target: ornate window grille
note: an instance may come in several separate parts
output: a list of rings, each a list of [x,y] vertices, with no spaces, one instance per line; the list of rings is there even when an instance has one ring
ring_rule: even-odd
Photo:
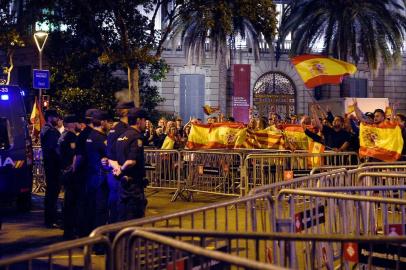
[[[261,76],[254,85],[253,96],[253,100],[254,110],[257,111],[258,115],[268,117],[269,112],[277,113],[283,118],[296,114],[296,90],[294,85],[290,78],[283,74],[278,72],[270,72]]]

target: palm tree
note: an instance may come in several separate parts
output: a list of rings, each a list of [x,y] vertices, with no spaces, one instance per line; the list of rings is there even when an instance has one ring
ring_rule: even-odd
[[[236,47],[236,40],[240,38],[246,41],[252,47],[255,59],[259,59],[260,45],[260,41],[264,40],[270,45],[273,40],[276,28],[276,14],[275,7],[272,0],[260,0],[256,1],[242,0],[191,0],[186,2],[180,7],[179,16],[175,22],[173,36],[181,36],[188,63],[192,62],[194,56],[196,58],[197,64],[201,64],[205,58],[205,47],[208,42],[211,47],[211,51],[217,61],[219,58],[220,78],[220,97],[226,96],[227,78],[227,71],[231,61],[232,49]],[[224,112],[226,108],[226,99],[222,98],[220,107]]]
[[[367,63],[372,72],[376,71],[381,60],[388,66],[400,62],[406,26],[405,7],[403,1],[397,0],[295,0],[288,4],[282,18],[280,30],[281,42],[290,33],[292,33],[292,45],[291,54],[309,53],[318,44],[323,44],[323,54],[346,60],[350,57],[357,64],[362,56]]]

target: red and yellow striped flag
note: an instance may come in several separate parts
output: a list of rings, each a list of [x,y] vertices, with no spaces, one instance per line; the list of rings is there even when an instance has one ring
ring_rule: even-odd
[[[236,148],[260,149],[273,149],[284,150],[284,139],[282,133],[280,132],[269,130],[263,130],[253,131],[248,129],[243,133],[241,135],[238,139],[236,143]]]
[[[43,115],[41,110],[40,110],[37,98],[36,96],[32,112],[30,118],[30,122],[32,123],[33,127],[33,136],[38,136],[42,127],[45,125],[45,119]]]
[[[304,82],[307,88],[313,88],[321,85],[328,84],[340,84],[344,76],[347,75],[353,74],[358,70],[353,64],[336,59],[325,56],[319,55],[314,55],[308,54],[304,55],[297,56],[291,59],[298,73]]]
[[[385,122],[377,125],[375,124],[369,124],[361,123],[360,128],[360,148],[359,152],[360,156],[365,157],[372,157],[380,160],[387,161],[394,161],[399,159],[401,155],[403,147],[404,142],[402,136],[401,129],[399,125],[395,123],[389,122]]]

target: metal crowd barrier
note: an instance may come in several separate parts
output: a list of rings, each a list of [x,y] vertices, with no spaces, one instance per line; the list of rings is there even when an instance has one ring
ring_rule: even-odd
[[[4,259],[0,259],[0,270],[45,269],[65,269],[77,269],[76,267],[92,270],[92,266],[97,263],[107,269],[114,269],[108,264],[112,262],[111,258],[112,248],[110,240],[104,236],[93,236],[70,241],[67,241],[47,246],[34,251],[30,251],[23,254]],[[92,252],[95,245],[101,245],[105,253],[104,258],[92,256]]]
[[[43,164],[42,154],[42,150],[40,146],[33,146],[33,184],[32,191],[36,193],[43,192],[45,192],[45,188],[46,186],[44,169]]]
[[[113,249],[114,269],[176,269],[264,269],[277,270],[288,269],[269,264],[252,260],[242,257],[234,256],[225,251],[226,246],[222,247],[218,246],[210,248],[204,245],[195,245],[186,241],[177,240],[161,235],[147,231],[143,231],[137,228],[127,228],[120,232],[116,237],[113,243]],[[128,238],[125,250],[118,243],[123,234]]]
[[[336,168],[358,164],[358,158],[356,153],[344,153],[328,152],[319,154],[299,153],[290,153],[283,151],[252,149],[244,149],[197,151],[157,150],[145,149],[145,158],[146,177],[149,181],[149,188],[158,189],[172,189],[176,191],[172,198],[172,202],[180,197],[185,200],[192,200],[195,193],[207,193],[228,196],[244,196],[252,189],[259,186],[282,181],[299,176],[308,175],[315,161],[322,162],[323,166],[328,166]],[[35,151],[34,170],[34,192],[44,191],[45,185],[41,154],[41,148],[37,147]]]
[[[160,216],[149,217],[112,224],[107,225],[96,228],[89,236],[101,235],[112,236],[121,230],[128,227],[145,227],[168,228],[181,228],[201,230],[219,230],[240,232],[259,231],[271,231],[269,219],[270,212],[273,208],[272,201],[268,194],[262,193],[257,195],[233,199],[229,201],[214,203],[205,206],[164,215]]]
[[[180,155],[179,151],[173,150],[152,150],[146,149],[144,152],[146,174],[146,178],[150,181],[149,182],[148,188],[168,189],[172,189],[179,190],[181,182],[180,181],[181,172],[180,163]]]
[[[366,176],[365,173],[381,173],[385,174],[402,173],[406,173],[406,165],[402,164],[383,165],[382,162],[380,165],[364,166],[366,165],[362,166],[356,169],[350,170],[349,169],[347,177],[349,178],[348,182],[353,186],[358,185],[367,185],[364,183],[369,183],[370,185],[379,185],[379,180],[378,183],[375,181],[370,181],[368,182],[364,177]],[[364,175],[363,177],[363,181],[362,182],[358,175]],[[378,175],[380,176],[375,176],[378,177],[383,177],[383,175]]]
[[[122,229],[135,226],[161,228],[167,229],[172,228],[193,229],[197,231],[208,230],[234,232],[241,234],[253,232],[295,231],[296,213],[299,220],[300,233],[342,233],[355,232],[373,235],[379,232],[384,232],[400,226],[405,223],[405,207],[406,201],[398,198],[378,198],[362,196],[355,196],[326,192],[302,191],[296,189],[305,188],[324,188],[337,186],[342,187],[348,186],[354,181],[358,181],[358,175],[363,172],[382,170],[382,168],[366,167],[348,172],[344,169],[295,179],[266,186],[251,191],[252,195],[235,199],[225,202],[211,204],[203,207],[157,217],[151,217],[103,226],[94,230],[91,235],[92,239],[101,235],[110,239]],[[117,248],[124,252],[127,248],[131,234],[121,234],[122,241],[114,243]],[[282,188],[289,188],[297,190],[283,191],[279,195],[278,206],[279,212],[275,211],[275,202],[274,198]],[[279,250],[283,253],[286,249],[280,245],[270,247],[274,250]],[[85,258],[89,261],[91,249],[85,248]],[[324,223],[320,223],[320,213],[324,213]],[[398,195],[403,198],[403,190],[399,187]],[[293,192],[314,192],[307,197],[303,197],[310,194],[298,193]],[[286,202],[284,194],[290,192],[287,196],[291,200]],[[354,210],[357,204],[360,213]],[[318,206],[323,206],[323,210],[319,210]],[[400,166],[394,166],[396,170]],[[380,217],[385,213],[386,217]],[[377,223],[378,217],[381,222]]]
[[[402,172],[406,173],[406,165],[391,165],[385,166],[381,164],[368,167],[363,166],[352,170],[341,169],[329,170],[325,172],[297,178],[289,181],[283,181],[285,182],[260,186],[251,190],[249,194],[257,194],[263,192],[270,192],[275,196],[275,191],[279,191],[281,186],[285,185],[286,182],[289,185],[296,183],[295,188],[307,188],[335,186],[336,187],[357,186],[372,185],[383,185],[386,183],[399,183],[399,186],[405,182],[399,180],[387,181],[380,181],[378,177],[385,177],[388,179],[396,178],[401,179],[403,178]],[[375,176],[375,180],[366,180],[367,174],[371,177],[371,173]],[[375,174],[377,173],[383,173],[381,174]],[[398,173],[395,176],[394,173]]]
[[[175,200],[180,196],[184,199],[189,200],[193,199],[193,192],[200,192],[230,196],[239,196],[240,192],[240,179],[242,160],[242,154],[234,151],[229,152],[219,151],[180,151],[181,160],[180,158],[181,175],[179,185],[180,187],[172,199]]]
[[[364,172],[359,174],[358,173],[357,179],[358,177],[358,183],[362,183],[364,185],[389,185],[387,186],[396,185],[405,185],[406,181],[406,172],[402,173],[396,172]]]
[[[403,198],[405,187],[378,187],[374,188],[370,187],[360,187],[357,189],[349,189],[349,192],[364,192],[379,191],[387,193],[387,197],[382,197],[370,196],[373,194],[357,195],[342,194],[338,189],[335,193],[331,187],[328,192],[310,190],[286,189],[281,190],[278,195],[276,216],[273,220],[279,221],[286,222],[287,226],[283,225],[273,226],[275,228],[285,228],[281,231],[296,232],[320,232],[333,234],[336,233],[347,233],[358,235],[374,234],[387,232],[389,224],[399,224],[403,235],[406,223],[406,200]]]
[[[246,258],[253,261],[277,265],[291,269],[380,269],[379,267],[387,269],[404,269],[406,262],[405,248],[403,244],[406,240],[406,236],[352,236],[340,234],[330,235],[286,233],[259,233],[255,232],[239,233],[220,231],[206,231],[148,228],[148,231],[208,249],[220,250],[225,253],[233,255],[237,258]],[[288,249],[282,248],[295,243],[297,247],[295,256],[290,256]],[[336,247],[336,253],[332,254],[327,248],[330,244]]]
[[[406,199],[383,198],[370,196],[352,195],[337,193],[312,191],[308,190],[300,190],[284,189],[278,193],[276,217],[271,219],[275,221],[274,227],[280,232],[288,232],[304,234],[315,234],[330,235],[339,234],[361,236],[369,236],[383,234],[388,236],[395,235],[405,235],[406,213]],[[320,249],[325,248],[328,259],[331,266],[333,259],[332,255],[337,253],[337,246],[329,245],[314,247]],[[287,249],[290,250],[290,254],[286,254],[292,261],[299,249],[292,242]],[[313,248],[305,245],[305,249]],[[285,247],[282,247],[281,252],[284,252]],[[276,244],[273,249],[277,249]]]
[[[278,182],[289,180],[295,177],[310,175],[312,168],[323,166],[334,166],[338,168],[359,164],[359,159],[357,153],[349,152],[327,152],[318,154],[304,153],[281,154],[277,155],[273,154],[266,154],[262,155],[258,154],[249,154],[244,161],[242,176],[244,185],[241,191],[241,195],[245,195],[249,193],[249,191],[257,187],[272,184]]]
[[[270,221],[271,213],[274,209],[273,200],[281,189],[292,188],[312,188],[334,186],[338,185],[345,180],[346,170],[341,169],[330,173],[324,173],[316,175],[294,179],[290,181],[281,182],[261,188],[261,190],[253,190],[251,195],[222,202],[214,203],[205,206],[160,216],[150,217],[102,226],[94,230],[90,235],[106,235],[110,236],[127,227],[150,227],[173,228],[182,228],[202,230],[218,230],[242,232],[258,231],[259,232],[268,232],[273,231],[272,224]]]
[[[307,189],[321,187],[349,186],[351,184],[347,175],[348,173],[346,169],[342,168],[343,169],[337,169],[333,171],[325,172],[308,176],[304,176],[287,181],[278,182],[271,184],[257,187],[249,191],[249,195],[264,193],[269,193],[273,198],[277,195],[281,189],[287,188],[298,189]]]
[[[362,163],[358,165],[346,165],[345,168],[348,169],[354,169],[368,167],[376,167],[378,168],[383,166],[387,167],[388,166],[392,166],[390,167],[396,166],[400,167],[406,165],[406,162],[401,161],[397,161],[395,162],[368,162]],[[321,167],[315,167],[311,170],[310,175],[320,172],[326,172],[337,169],[337,166],[323,166]]]

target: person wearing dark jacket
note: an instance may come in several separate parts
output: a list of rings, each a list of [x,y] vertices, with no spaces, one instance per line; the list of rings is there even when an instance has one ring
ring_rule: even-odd
[[[59,116],[56,110],[50,109],[45,112],[45,117],[46,123],[41,130],[40,134],[41,146],[43,155],[43,159],[45,175],[46,187],[44,205],[45,207],[44,212],[45,226],[49,228],[57,228],[57,201],[61,186],[60,173],[61,166],[60,161],[60,157],[58,154],[58,140],[61,134],[59,132],[56,127],[58,123]]]
[[[317,116],[317,112],[312,108],[313,118],[318,129],[321,130],[324,140],[324,145],[333,150],[339,152],[346,151],[350,144],[350,135],[344,128],[344,119],[340,116],[335,116],[331,127],[328,125],[322,125],[319,120]],[[310,135],[309,131],[305,131],[307,135],[313,139]]]
[[[61,177],[65,192],[64,193],[64,207],[63,211],[64,215],[63,222],[64,233],[63,238],[69,240],[75,238],[77,229],[76,226],[76,212],[78,199],[77,196],[80,182],[74,177],[73,170],[73,161],[75,153],[77,136],[76,132],[78,125],[78,118],[74,115],[66,115],[63,120],[65,129],[64,130],[58,141],[58,147],[61,160]]]
[[[128,123],[128,111],[134,107],[134,102],[118,103],[116,107],[116,112],[120,119],[117,123],[114,123],[107,136],[107,156],[109,165],[113,170],[119,166],[117,162],[116,147],[117,139],[129,128]],[[119,182],[113,174],[111,170],[107,175],[108,185],[109,189],[108,202],[108,223],[112,223],[117,222],[118,218],[118,198]]]
[[[108,191],[107,176],[102,164],[102,160],[107,158],[107,137],[106,133],[109,125],[107,120],[109,119],[108,115],[106,112],[98,110],[92,114],[92,126],[93,130],[90,133],[86,141],[86,155],[87,159],[86,168],[86,183],[87,205],[86,203],[87,211],[87,228],[89,233],[97,227],[107,224],[108,212]]]
[[[145,176],[145,168],[143,138],[143,133],[145,130],[145,122],[148,117],[146,112],[142,110],[132,110],[128,116],[128,121],[130,128],[117,139],[116,150],[119,167],[114,170],[113,172],[120,181],[119,204],[118,213],[119,211],[119,220],[122,221],[144,217],[146,208],[147,202],[144,192],[147,183],[144,178]]]
[[[89,135],[92,130],[91,124],[92,118],[92,114],[98,109],[88,109],[85,114],[85,117],[82,122],[83,126],[77,138],[76,143],[75,153],[73,165],[73,172],[74,176],[78,183],[78,188],[76,197],[77,199],[77,205],[75,220],[75,226],[77,229],[76,233],[79,237],[83,237],[88,235],[88,231],[84,223],[87,217],[87,205],[86,182],[86,168],[87,164],[86,147],[86,141]]]

